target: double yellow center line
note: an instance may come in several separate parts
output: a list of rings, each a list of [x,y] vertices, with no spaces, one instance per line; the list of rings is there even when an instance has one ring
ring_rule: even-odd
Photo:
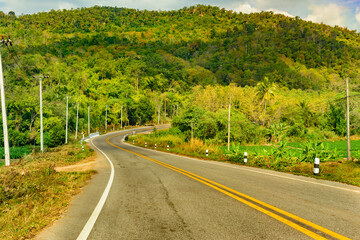
[[[106,139],[106,142],[110,145],[122,150],[133,154],[150,161],[175,171],[180,173],[206,185],[216,190],[241,202],[271,217],[301,232],[315,239],[334,239],[348,240],[350,239],[339,234],[292,214],[280,209],[266,203],[244,194],[220,184],[195,174],[160,161],[146,156],[120,147],[108,141],[112,138],[119,136],[124,134],[119,134]]]

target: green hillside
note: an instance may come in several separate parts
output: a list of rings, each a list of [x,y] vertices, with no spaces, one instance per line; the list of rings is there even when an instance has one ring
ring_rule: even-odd
[[[215,7],[199,5],[174,11],[140,11],[132,9],[105,7],[96,7],[17,16],[0,13],[0,33],[6,38],[10,34],[13,46],[2,46],[2,56],[5,79],[10,140],[12,146],[37,144],[39,135],[38,77],[48,75],[44,80],[44,128],[46,145],[54,146],[64,142],[65,110],[65,96],[71,96],[70,129],[75,130],[76,103],[80,103],[80,130],[87,130],[87,108],[91,106],[91,126],[93,131],[104,128],[106,104],[109,110],[108,119],[109,128],[119,127],[121,106],[123,106],[124,123],[131,125],[158,122],[158,109],[161,109],[160,121],[167,121],[178,115],[183,115],[194,103],[212,119],[220,120],[227,105],[229,92],[234,91],[233,106],[239,119],[233,127],[244,128],[241,124],[247,123],[247,128],[259,132],[259,142],[274,139],[269,131],[280,124],[292,127],[297,124],[303,128],[295,128],[287,136],[304,137],[309,132],[322,132],[316,135],[325,138],[343,134],[344,120],[340,118],[332,121],[333,116],[343,116],[343,101],[337,101],[344,97],[344,78],[349,77],[353,91],[358,90],[360,57],[360,38],[357,32],[342,28],[313,23],[268,12],[249,14],[236,13]],[[360,124],[357,119],[359,111],[354,97],[352,108],[352,131],[357,134]],[[204,134],[199,138],[211,138],[218,135],[217,140],[222,141],[226,137],[219,134]],[[219,132],[223,128],[222,123],[214,121]],[[238,136],[237,140],[251,142]],[[198,117],[198,128],[203,128]],[[213,90],[212,101],[208,96]]]

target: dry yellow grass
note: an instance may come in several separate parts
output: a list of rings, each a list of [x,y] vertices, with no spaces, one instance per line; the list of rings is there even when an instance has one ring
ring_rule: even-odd
[[[83,153],[79,145],[69,144],[69,145],[53,149],[49,152],[30,155],[18,162],[13,163],[8,167],[0,167],[0,239],[8,240],[19,239],[26,239],[30,238],[36,233],[59,217],[69,204],[73,196],[80,192],[82,188],[94,172],[90,170],[82,172],[57,172],[54,170],[55,166],[63,166],[73,164],[85,158],[93,156],[94,152],[88,148]]]

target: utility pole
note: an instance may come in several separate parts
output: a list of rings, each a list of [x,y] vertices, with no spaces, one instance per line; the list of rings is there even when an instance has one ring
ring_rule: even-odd
[[[76,124],[75,139],[76,140],[77,139],[78,131],[78,122],[79,108],[79,103],[77,103],[77,109]]]
[[[158,108],[158,124],[160,124],[160,113],[161,105],[159,105]]]
[[[191,141],[193,144],[194,134],[194,126],[192,121],[191,123]]]
[[[0,56],[0,79],[1,99],[2,117],[3,125],[3,129],[4,145],[5,161],[5,165],[8,166],[10,165],[10,159],[9,142],[8,137],[7,118],[6,110],[5,95],[4,84],[2,67],[1,53]],[[2,40],[1,43],[3,43],[7,44],[6,41]]]
[[[90,136],[90,106],[88,106],[88,133]]]
[[[105,132],[107,129],[107,106],[106,104],[106,108],[105,119]]]
[[[39,86],[40,102],[40,146],[41,152],[44,152],[44,148],[43,131],[43,113],[42,94],[42,79],[40,76],[39,81]],[[44,75],[43,78],[49,78],[49,76],[48,75]]]
[[[69,143],[68,142],[68,96],[66,96],[66,129],[65,144]]]
[[[40,146],[41,152],[44,152],[43,135],[43,119],[42,102],[42,79],[40,76],[39,81],[40,103]]]
[[[228,121],[228,151],[230,151],[230,127],[231,123],[230,125],[231,115],[231,96],[230,94],[229,101],[229,106]]]
[[[350,103],[349,102],[349,81],[347,77],[346,79],[346,95],[347,93],[346,102],[347,103],[346,110],[347,128],[347,160],[350,161],[351,159],[351,150],[350,133],[350,122],[349,107]]]
[[[120,124],[122,130],[123,127],[123,105],[121,105],[121,109],[120,118]]]
[[[164,100],[164,119],[166,122],[166,97]]]

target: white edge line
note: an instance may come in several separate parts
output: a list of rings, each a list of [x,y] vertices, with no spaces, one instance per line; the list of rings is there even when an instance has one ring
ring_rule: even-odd
[[[172,155],[183,158],[195,161],[199,161],[199,160],[205,163],[222,166],[241,170],[246,171],[273,176],[281,178],[308,183],[323,186],[337,189],[342,190],[358,193],[360,193],[360,191],[358,190],[347,188],[334,186],[326,184],[320,183],[319,183],[312,181],[304,180],[291,177],[278,175],[276,174],[259,171],[250,169],[248,167],[242,166],[235,165],[237,166],[235,166],[220,162],[217,162],[213,160],[206,160],[195,158],[184,156],[179,155],[177,154],[164,152],[148,148],[145,148],[138,146],[130,144],[131,143],[124,142],[124,145],[125,144],[143,149],[147,150],[154,151],[165,154]]]
[[[77,238],[77,240],[86,240],[88,237],[103,207],[110,191],[110,189],[112,185],[114,177],[114,168],[113,164],[107,155],[101,150],[91,141],[92,145],[99,151],[104,155],[110,164],[111,168],[111,172],[108,183],[98,203],[90,217],[81,232]]]

